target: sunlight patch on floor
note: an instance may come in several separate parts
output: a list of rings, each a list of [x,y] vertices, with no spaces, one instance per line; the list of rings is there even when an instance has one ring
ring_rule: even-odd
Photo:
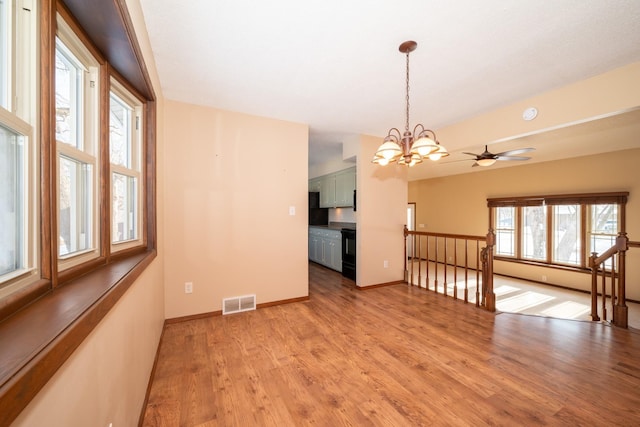
[[[565,318],[572,319],[576,319],[580,317],[590,313],[590,308],[589,306],[572,301],[566,301],[549,308],[540,312],[545,316]]]
[[[518,291],[521,289],[506,285],[502,285],[495,288],[494,289],[494,293],[498,296],[506,295],[506,294]]]
[[[497,302],[497,308],[501,311],[512,312],[516,313],[546,302],[555,299],[555,297],[534,292],[527,291],[519,295],[502,300]]]

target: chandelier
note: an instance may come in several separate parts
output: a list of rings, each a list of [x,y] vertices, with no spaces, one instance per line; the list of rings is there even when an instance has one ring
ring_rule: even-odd
[[[440,158],[450,155],[447,151],[439,142],[436,137],[435,132],[429,129],[425,129],[422,124],[417,124],[414,128],[412,133],[409,128],[409,54],[416,49],[417,45],[416,41],[405,41],[399,47],[399,51],[406,54],[406,113],[405,130],[403,134],[396,128],[391,128],[384,140],[382,145],[378,149],[374,156],[372,162],[383,166],[396,161],[400,164],[411,166],[422,162],[425,157],[437,162]]]

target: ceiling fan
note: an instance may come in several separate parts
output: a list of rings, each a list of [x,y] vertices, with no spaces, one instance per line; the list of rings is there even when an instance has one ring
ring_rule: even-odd
[[[462,153],[475,157],[473,167],[480,166],[484,167],[493,165],[497,161],[521,161],[528,160],[531,158],[516,155],[536,150],[533,148],[524,148],[506,151],[495,154],[489,152],[486,144],[485,146],[485,150],[482,154],[478,154],[466,152]]]

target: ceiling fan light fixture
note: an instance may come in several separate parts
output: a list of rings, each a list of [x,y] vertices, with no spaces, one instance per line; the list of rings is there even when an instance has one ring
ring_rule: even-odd
[[[480,166],[485,167],[493,165],[496,161],[496,159],[492,158],[487,158],[483,159],[480,159],[475,162]]]

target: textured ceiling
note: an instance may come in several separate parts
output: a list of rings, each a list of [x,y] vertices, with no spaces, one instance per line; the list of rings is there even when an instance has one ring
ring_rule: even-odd
[[[141,0],[164,95],[170,99],[262,116],[310,124],[310,162],[318,161],[324,153],[340,152],[340,141],[349,134],[385,135],[389,128],[404,125],[404,56],[397,51],[402,40],[417,40],[418,48],[411,56],[411,125],[419,122],[436,129],[531,96],[581,80],[633,62],[640,61],[640,0],[351,0],[272,0],[268,1],[248,0]],[[479,151],[479,147],[446,147],[454,151]]]

